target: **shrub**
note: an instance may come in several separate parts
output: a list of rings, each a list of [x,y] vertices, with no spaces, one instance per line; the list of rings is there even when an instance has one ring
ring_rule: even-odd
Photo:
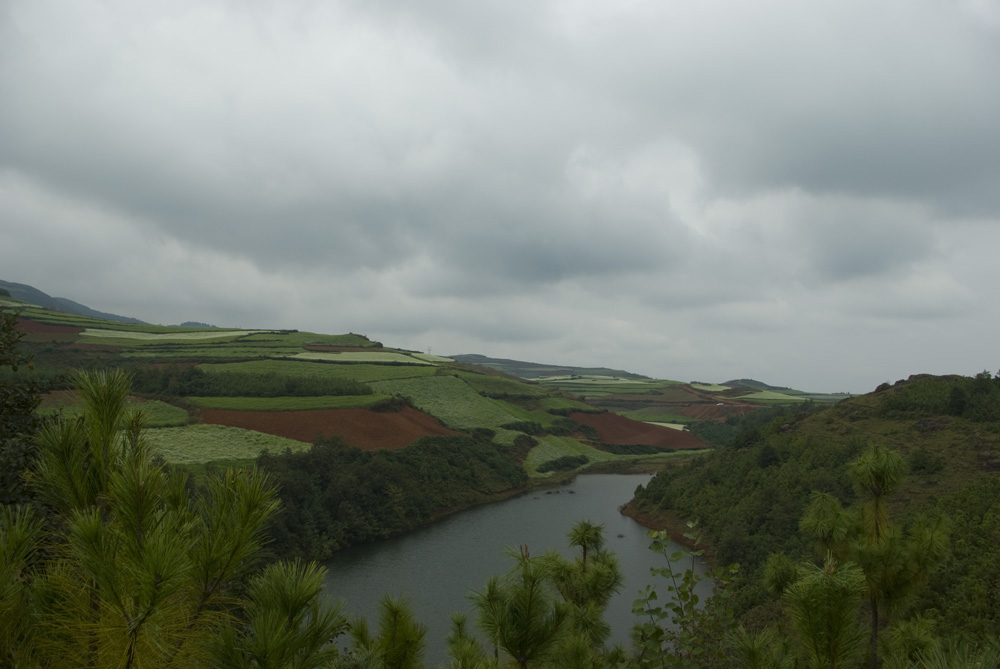
[[[543,463],[537,467],[537,472],[542,473],[553,471],[567,471],[575,469],[589,462],[589,458],[584,455],[579,455],[575,456],[563,456]]]

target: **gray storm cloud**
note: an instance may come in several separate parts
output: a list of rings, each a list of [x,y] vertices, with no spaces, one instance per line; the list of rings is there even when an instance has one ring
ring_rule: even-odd
[[[753,375],[780,385],[858,392],[915,372],[970,373],[997,366],[989,333],[996,330],[995,266],[988,252],[1000,239],[1000,15],[986,2],[895,3],[708,0],[676,3],[557,0],[542,2],[292,2],[8,0],[0,4],[0,277],[153,322],[207,321],[227,325],[366,332],[390,345],[586,365],[611,365],[666,378],[718,380]]]

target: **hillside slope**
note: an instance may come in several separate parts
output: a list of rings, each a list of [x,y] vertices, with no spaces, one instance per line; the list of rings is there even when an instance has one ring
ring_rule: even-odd
[[[915,605],[915,612],[934,610],[945,633],[968,628],[1000,635],[1000,594],[995,589],[984,592],[976,583],[1000,566],[997,531],[1000,505],[1000,381],[985,373],[974,377],[920,375],[840,403],[823,411],[788,415],[682,468],[670,468],[658,474],[629,504],[630,513],[671,526],[687,519],[698,519],[719,563],[740,562],[748,576],[741,600],[744,612],[765,616],[774,609],[759,584],[762,566],[772,552],[801,557],[810,555],[809,544],[799,531],[799,523],[813,491],[828,492],[848,504],[856,498],[845,468],[868,444],[876,443],[901,453],[908,465],[908,476],[890,503],[890,514],[904,524],[925,513],[943,513],[952,520],[952,555]]]
[[[10,295],[16,299],[55,311],[118,322],[142,324],[143,321],[136,319],[98,311],[67,298],[53,297],[29,285],[0,280],[0,289],[7,290]]]
[[[327,335],[297,331],[243,330],[193,327],[185,328],[110,321],[31,306],[19,307],[19,323],[39,373],[53,379],[71,369],[123,365],[134,372],[136,396],[151,415],[169,414],[159,439],[178,442],[169,449],[173,453],[199,448],[187,428],[205,423],[234,428],[233,432],[214,432],[214,438],[237,441],[241,430],[300,441],[306,449],[315,439],[340,437],[349,445],[370,450],[403,448],[425,437],[469,434],[486,429],[498,445],[535,444],[540,450],[529,458],[531,475],[539,464],[568,455],[586,455],[589,463],[630,459],[604,450],[601,438],[567,415],[573,411],[595,412],[595,408],[565,394],[490,370],[480,372],[446,358],[390,348],[359,335]],[[668,428],[624,419],[625,433],[659,433],[658,451],[701,448],[705,445]],[[214,448],[185,455],[185,460],[207,463],[226,455],[224,443]],[[63,396],[46,402],[49,410],[68,410],[73,402]],[[247,449],[232,447],[233,458]],[[280,441],[273,448],[284,449],[286,441]]]

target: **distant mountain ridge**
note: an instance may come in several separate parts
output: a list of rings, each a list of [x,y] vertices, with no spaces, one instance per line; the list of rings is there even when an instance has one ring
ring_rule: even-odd
[[[646,379],[650,377],[622,370],[606,368],[591,368],[528,362],[509,359],[494,358],[478,354],[463,354],[447,356],[458,362],[469,364],[474,364],[493,369],[521,378],[530,379],[552,376],[560,376],[583,375],[616,377],[632,379]]]
[[[737,379],[724,382],[720,385],[736,388],[742,387],[762,391],[786,392],[794,390],[787,387],[772,386],[766,383],[750,379]]]
[[[67,298],[53,297],[29,285],[0,280],[0,288],[7,290],[11,297],[54,311],[124,323],[143,324],[147,323],[138,319],[97,311]]]

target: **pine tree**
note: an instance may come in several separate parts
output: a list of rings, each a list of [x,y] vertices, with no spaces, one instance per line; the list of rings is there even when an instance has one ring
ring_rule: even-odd
[[[478,625],[493,645],[495,657],[502,651],[515,661],[519,667],[538,666],[555,655],[562,637],[567,632],[568,607],[553,596],[549,589],[547,570],[542,560],[531,557],[525,545],[517,552],[510,551],[517,564],[502,578],[496,575],[490,579],[483,591],[473,593],[472,599],[477,612]]]
[[[311,659],[329,656],[328,641],[342,630],[342,619],[317,598],[323,571],[313,566],[274,566],[259,572],[267,523],[277,508],[275,491],[265,475],[253,470],[232,470],[208,478],[203,494],[191,496],[186,474],[158,464],[143,436],[140,417],[129,404],[130,380],[126,373],[116,370],[76,374],[74,381],[85,404],[82,418],[45,425],[38,437],[40,457],[30,481],[38,497],[52,513],[45,524],[24,508],[0,516],[0,574],[15,576],[0,592],[1,661],[13,666],[121,668],[210,666],[221,639],[230,642],[231,657],[247,659],[245,666],[274,667],[257,649],[282,647],[296,659],[292,666],[314,666]],[[281,618],[286,640],[275,638],[275,618]]]

